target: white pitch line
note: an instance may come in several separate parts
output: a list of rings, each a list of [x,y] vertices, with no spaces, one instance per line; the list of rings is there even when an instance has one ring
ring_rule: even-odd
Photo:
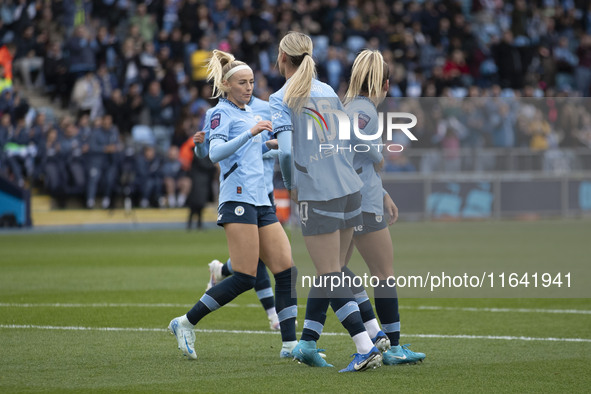
[[[446,311],[480,312],[507,313],[540,313],[563,314],[591,314],[591,310],[567,309],[552,309],[534,308],[535,309],[528,308],[493,308],[461,307],[426,306],[410,307],[400,306],[400,309],[421,310]]]
[[[29,308],[41,307],[48,308],[109,308],[126,307],[131,308],[135,307],[142,308],[191,308],[194,304],[162,303],[0,303],[0,307]],[[591,310],[569,309],[517,308],[496,308],[458,307],[428,306],[400,306],[400,309],[409,310],[442,311],[482,312],[503,313],[538,313],[561,314],[576,314],[591,315]],[[242,305],[233,303],[229,303],[224,307],[260,308],[261,304],[250,304]],[[305,305],[298,305],[299,308],[305,308]]]
[[[471,339],[494,340],[523,341],[539,341],[568,342],[591,343],[591,339],[583,338],[530,337],[522,336],[496,336],[474,335],[452,335],[430,334],[404,334],[404,337],[432,339]],[[66,326],[32,325],[0,324],[0,329],[30,329],[47,330],[70,331],[95,331],[118,332],[165,332],[169,330],[162,328],[123,327],[100,327]],[[213,329],[194,329],[199,333],[234,334],[280,335],[278,332],[255,330],[235,330]],[[329,332],[322,332],[326,336],[347,336],[347,333]]]

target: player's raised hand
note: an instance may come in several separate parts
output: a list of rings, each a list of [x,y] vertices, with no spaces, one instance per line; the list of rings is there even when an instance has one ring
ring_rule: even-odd
[[[196,145],[199,144],[203,143],[205,139],[205,132],[203,131],[198,131],[194,134],[193,139],[193,141]]]
[[[259,121],[250,131],[253,136],[255,136],[265,130],[270,131],[272,131],[272,125],[271,121]]]

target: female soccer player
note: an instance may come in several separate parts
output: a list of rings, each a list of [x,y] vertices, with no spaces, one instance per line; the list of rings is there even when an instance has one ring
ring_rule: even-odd
[[[291,249],[288,239],[273,210],[266,192],[263,168],[260,132],[272,129],[270,121],[256,121],[250,108],[246,104],[251,100],[254,81],[253,72],[244,62],[236,61],[232,55],[221,51],[214,51],[208,65],[208,76],[214,85],[214,96],[221,98],[210,116],[209,155],[212,162],[219,162],[221,170],[218,215],[217,224],[224,227],[234,275],[208,290],[187,314],[173,319],[169,325],[169,330],[176,336],[179,349],[190,359],[196,359],[194,344],[195,337],[193,328],[204,316],[226,304],[255,285],[259,254],[274,275],[276,284],[276,303],[283,343],[280,355],[290,354],[295,345],[295,320],[297,312],[294,283],[297,272],[291,261]]]
[[[265,264],[259,259],[254,289],[267,315],[271,330],[278,331],[280,328],[271,282]],[[233,273],[231,259],[222,264],[219,260],[214,260],[209,263],[210,279],[208,282],[206,290],[208,290]],[[196,132],[193,139],[195,146],[195,153],[197,157],[203,158],[207,156],[209,148],[209,144],[206,139],[209,135],[209,120],[213,109],[206,111],[204,130]],[[277,150],[270,150],[263,155],[265,182],[269,198],[272,206],[274,206],[273,187],[273,179],[275,159]],[[268,102],[253,96],[248,104],[257,120],[271,120],[270,110]],[[272,132],[265,131],[260,134],[264,143],[272,138]],[[265,145],[262,150],[267,150]]]
[[[326,120],[320,112],[339,110],[344,114],[344,108],[332,88],[316,79],[315,63],[312,57],[313,46],[311,38],[302,33],[290,32],[280,41],[277,61],[280,72],[287,80],[284,86],[270,97],[274,133],[278,139],[280,154],[280,164],[285,185],[293,199],[298,199],[302,230],[307,249],[316,268],[319,281],[331,283],[334,276],[340,276],[341,268],[352,237],[354,226],[361,224],[361,197],[359,192],[362,183],[351,164],[350,154],[345,150],[339,153],[319,151],[320,144],[324,142],[351,144],[336,137],[334,128],[328,129]],[[330,366],[319,353],[316,344],[322,331],[329,302],[336,315],[352,337],[357,349],[354,359],[342,372],[360,371],[381,366],[381,355],[366,331],[351,289],[340,282],[339,286],[321,287],[312,287],[309,294],[303,331],[301,339],[293,351],[293,356],[300,361],[312,366]],[[316,124],[313,132],[307,132],[307,118],[320,116],[322,121]],[[376,154],[373,159],[378,162],[382,160],[381,155]],[[334,118],[327,114],[328,121],[334,122]],[[292,161],[295,168],[292,176]]]
[[[363,225],[355,228],[350,253],[354,243],[369,268],[372,275],[381,279],[375,290],[375,307],[385,333],[392,347],[383,353],[383,363],[388,365],[410,363],[415,363],[424,359],[426,354],[413,352],[405,345],[399,346],[400,324],[396,287],[388,287],[387,277],[393,277],[393,249],[388,224],[394,224],[398,215],[398,209],[388,194],[383,188],[381,178],[374,165],[364,154],[355,154],[353,165],[363,182],[361,190]],[[356,116],[359,130],[364,134],[375,135],[379,125],[377,107],[383,101],[389,88],[389,70],[380,52],[376,50],[364,50],[356,58],[354,62],[349,87],[345,99],[345,107],[350,116]],[[353,288],[366,329],[371,337],[383,335],[375,317],[371,304],[364,287]],[[353,273],[345,266],[342,271],[348,276],[353,277]],[[375,141],[366,141],[367,144],[378,144],[382,142],[379,136]]]

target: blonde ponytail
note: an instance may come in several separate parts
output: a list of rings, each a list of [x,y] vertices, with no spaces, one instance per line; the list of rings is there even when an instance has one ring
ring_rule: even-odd
[[[213,50],[212,56],[209,60],[207,67],[208,74],[207,75],[207,81],[213,81],[213,93],[212,97],[216,98],[221,96],[226,97],[227,89],[223,84],[224,80],[229,79],[228,72],[232,69],[241,65],[246,65],[244,62],[236,60],[232,54],[218,50]]]
[[[383,89],[385,83],[388,78],[388,68],[381,53],[376,50],[364,49],[355,59],[352,70],[349,86],[345,96],[345,104],[349,103],[357,96],[363,93],[368,95],[377,107],[381,102],[385,96]]]
[[[293,32],[289,32],[281,41],[279,45],[279,49],[286,54],[292,65],[297,68],[295,72],[290,79],[290,82],[286,90],[283,100],[296,113],[300,111],[305,104],[311,92],[312,79],[316,77],[316,72],[315,63],[312,57],[313,49],[313,44],[311,38],[303,33]]]

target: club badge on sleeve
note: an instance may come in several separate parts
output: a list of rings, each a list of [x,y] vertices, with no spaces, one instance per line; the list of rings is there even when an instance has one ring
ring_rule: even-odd
[[[220,125],[220,121],[221,115],[222,114],[218,113],[211,117],[210,129],[212,129],[212,130],[216,128]]]

